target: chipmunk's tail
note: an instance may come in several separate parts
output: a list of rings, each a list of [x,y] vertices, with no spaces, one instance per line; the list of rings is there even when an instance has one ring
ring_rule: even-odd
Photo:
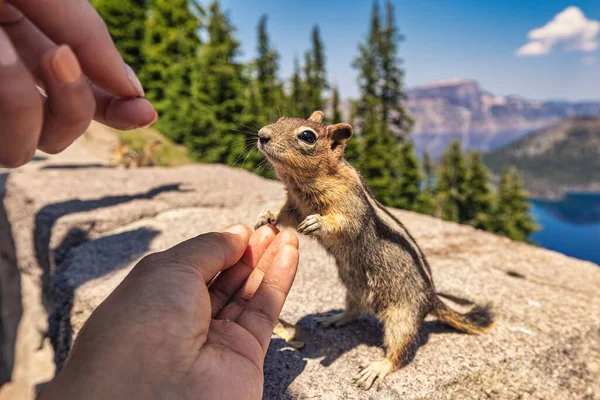
[[[450,308],[437,297],[436,298],[435,308],[433,313],[439,320],[460,331],[472,334],[481,334],[491,329],[494,324],[494,315],[491,309],[491,304],[487,304],[482,306],[476,305],[469,311],[463,314],[456,311]]]

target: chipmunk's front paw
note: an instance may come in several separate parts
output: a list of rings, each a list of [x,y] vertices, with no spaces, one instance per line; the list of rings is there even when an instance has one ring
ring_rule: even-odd
[[[268,224],[275,225],[277,224],[277,214],[269,210],[263,210],[260,214],[257,219],[257,221],[255,224],[255,230],[263,226]]]
[[[302,234],[309,235],[316,233],[321,230],[323,217],[317,214],[307,216],[304,221],[298,226],[297,231]]]

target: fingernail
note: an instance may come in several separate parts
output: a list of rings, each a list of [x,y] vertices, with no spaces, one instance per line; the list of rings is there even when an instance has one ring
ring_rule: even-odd
[[[55,76],[60,81],[68,84],[76,82],[81,77],[81,68],[75,55],[68,45],[61,45],[56,51],[50,63]]]
[[[18,57],[17,53],[6,33],[0,28],[0,66],[9,66],[13,65],[17,63]]]
[[[133,70],[129,65],[126,65],[127,75],[128,78],[133,86],[140,96],[144,97],[145,93],[141,83],[139,79]]]
[[[9,24],[18,22],[23,18],[23,14],[19,10],[14,7],[10,5],[6,4],[2,7],[2,1],[0,1],[0,24]]]
[[[224,232],[233,234],[235,235],[244,234],[247,232],[247,228],[243,225],[234,225],[224,230]]]
[[[148,123],[142,126],[141,127],[141,128],[145,128],[149,127],[153,125],[157,122],[158,118],[158,115],[155,110],[152,120]]]

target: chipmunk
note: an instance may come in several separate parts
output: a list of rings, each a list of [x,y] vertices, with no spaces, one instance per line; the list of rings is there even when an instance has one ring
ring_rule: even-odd
[[[352,127],[346,123],[324,126],[322,111],[315,111],[309,119],[283,117],[273,124],[263,127],[258,134],[258,148],[273,166],[278,177],[286,185],[287,201],[278,213],[266,209],[259,215],[255,228],[268,224],[296,228],[299,233],[312,236],[335,258],[340,279],[347,289],[345,310],[341,313],[330,313],[316,319],[324,327],[345,325],[357,319],[362,312],[373,313],[384,325],[385,360],[374,362],[361,370],[354,379],[357,385],[368,391],[376,380],[379,387],[385,376],[406,364],[408,358],[416,348],[419,330],[426,316],[431,314],[457,330],[474,334],[482,333],[491,328],[494,324],[490,305],[474,306],[466,315],[453,310],[440,300],[436,291],[427,259],[405,226],[373,197],[360,174],[343,158],[345,145],[353,133]]]
[[[113,150],[113,165],[117,166],[122,165],[126,168],[136,168],[154,166],[153,153],[156,147],[160,145],[162,141],[155,139],[146,143],[142,151],[134,151],[129,149],[129,146],[121,143]]]

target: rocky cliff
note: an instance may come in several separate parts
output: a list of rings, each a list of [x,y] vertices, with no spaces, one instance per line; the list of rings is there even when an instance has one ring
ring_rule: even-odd
[[[488,167],[496,174],[511,166],[516,166],[524,180],[526,189],[535,197],[560,197],[567,191],[582,192],[600,192],[600,117],[572,117],[558,122],[548,127],[527,135],[508,145],[484,155],[483,160]]]
[[[566,117],[583,115],[600,116],[600,102],[582,102],[578,103],[533,101],[514,96],[496,96],[483,90],[475,80],[453,80],[439,82],[409,90],[407,105],[416,122],[411,136],[420,152],[425,149],[438,156],[453,139],[460,139],[465,147],[471,149],[488,150],[497,148],[517,139],[528,132],[549,126],[553,123]]]
[[[383,357],[381,326],[369,316],[341,329],[323,330],[315,325],[315,316],[343,307],[344,291],[333,262],[315,242],[301,237],[301,261],[296,281],[282,313],[282,319],[297,326],[299,338],[307,345],[298,351],[274,335],[265,363],[265,399],[371,399],[518,399],[600,399],[600,299],[600,267],[477,230],[405,211],[392,210],[410,229],[429,258],[440,291],[478,302],[493,301],[499,320],[493,332],[480,336],[463,335],[429,319],[420,331],[420,347],[410,365],[388,377],[386,386],[379,392],[364,393],[356,389],[350,380],[361,364]],[[20,324],[14,368],[13,383],[26,387],[17,399],[32,398],[35,385],[42,384],[63,361],[86,319],[144,254],[167,248],[186,238],[236,222],[251,224],[261,209],[280,206],[284,195],[282,186],[244,171],[213,165],[125,170],[106,167],[89,155],[70,159],[42,159],[6,175],[2,210],[10,229],[15,256],[6,268],[19,271],[22,280],[32,283],[25,288],[22,315],[1,321]],[[15,304],[17,293],[2,291],[2,304]],[[51,343],[43,339],[46,329]],[[10,340],[3,345],[16,347]]]

